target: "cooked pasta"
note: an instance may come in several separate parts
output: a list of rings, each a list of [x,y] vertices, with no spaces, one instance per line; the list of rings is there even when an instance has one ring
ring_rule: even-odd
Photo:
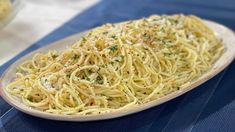
[[[121,110],[126,109],[152,101],[184,88],[211,68],[213,64],[223,52],[224,48],[220,41],[215,37],[214,32],[210,29],[198,18],[194,16],[177,15],[167,16],[158,16],[154,15],[146,18],[114,24],[106,24],[91,30],[77,42],[63,51],[50,51],[47,53],[36,53],[31,60],[27,60],[17,68],[16,79],[11,82],[6,88],[9,93],[18,98],[26,105],[36,109],[55,114],[75,115],[73,114],[91,115]]]

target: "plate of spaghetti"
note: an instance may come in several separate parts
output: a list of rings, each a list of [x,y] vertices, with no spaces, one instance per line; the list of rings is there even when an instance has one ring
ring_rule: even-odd
[[[214,22],[201,19],[192,15],[175,14],[177,15],[155,15],[137,20],[132,20],[119,23],[103,25],[82,33],[79,33],[34,51],[21,58],[9,67],[2,76],[1,85],[1,96],[11,105],[21,111],[34,116],[55,120],[76,121],[83,121],[100,120],[114,118],[138,112],[161,104],[177,97],[195,88],[208,80],[220,72],[233,61],[235,54],[235,35],[231,30],[224,26]]]

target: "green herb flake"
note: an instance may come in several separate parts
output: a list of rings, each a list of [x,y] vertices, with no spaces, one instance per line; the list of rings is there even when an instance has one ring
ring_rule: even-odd
[[[57,54],[53,54],[52,57],[54,59],[58,57],[58,55]]]
[[[160,30],[160,31],[165,32],[165,28],[162,27]]]
[[[83,42],[86,42],[87,40],[84,36],[82,39]]]
[[[65,75],[69,78],[70,78],[70,74]]]
[[[33,98],[31,96],[27,99],[31,102],[33,102]]]
[[[106,31],[102,33],[105,35],[108,34],[108,31]]]
[[[147,33],[145,33],[144,32],[143,37],[148,37]]]
[[[162,43],[165,44],[166,44],[166,41],[163,40]]]
[[[107,66],[105,64],[101,64],[100,66],[99,64],[99,67],[104,68]]]
[[[109,63],[112,65],[115,63],[112,61]]]
[[[103,78],[100,76],[99,75],[96,79],[96,82],[99,84],[103,84]]]
[[[90,81],[90,78],[86,76],[85,79],[85,80]]]
[[[178,85],[177,90],[180,90],[180,87]]]
[[[114,52],[118,50],[118,45],[114,45],[108,48],[113,52]]]
[[[92,70],[88,70],[88,73],[91,74],[92,72]]]
[[[73,58],[75,60],[76,60],[80,57],[78,55],[74,55]]]
[[[114,39],[117,40],[117,36],[116,35],[113,35],[110,37]]]

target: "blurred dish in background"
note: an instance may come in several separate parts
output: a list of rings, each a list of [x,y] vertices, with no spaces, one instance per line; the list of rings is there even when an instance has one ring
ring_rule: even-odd
[[[12,5],[10,0],[0,0],[0,20],[2,20],[7,17],[10,13],[12,9]]]
[[[20,0],[0,0],[0,29],[2,28],[12,20],[16,15],[20,8],[21,2]]]

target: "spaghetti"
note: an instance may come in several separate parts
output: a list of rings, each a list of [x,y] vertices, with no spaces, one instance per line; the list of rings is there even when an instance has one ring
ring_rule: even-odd
[[[73,114],[91,115],[120,110],[128,108],[155,100],[186,87],[194,80],[210,69],[214,63],[223,52],[224,48],[220,41],[216,38],[212,30],[207,27],[200,19],[194,16],[175,15],[169,16],[158,16],[154,15],[147,18],[114,24],[106,24],[91,30],[77,42],[68,48],[62,51],[50,51],[47,53],[36,53],[31,60],[26,61],[18,67],[15,80],[8,85],[6,89],[9,93],[21,99],[24,104],[33,108],[47,112],[56,114],[75,115]]]

